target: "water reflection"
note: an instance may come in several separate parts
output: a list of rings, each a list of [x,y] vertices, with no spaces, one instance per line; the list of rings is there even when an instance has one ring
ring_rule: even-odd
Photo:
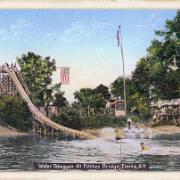
[[[48,138],[40,138],[37,136],[21,136],[17,137],[5,138],[0,138],[0,170],[9,170],[13,171],[20,170],[33,170],[33,163],[36,162],[94,162],[117,163],[120,161],[120,144],[113,140],[101,138],[98,138],[94,140],[60,140]],[[121,158],[122,162],[149,162],[152,170],[180,170],[180,134],[171,136],[170,135],[153,137],[153,139],[123,139],[121,142]],[[145,153],[140,152],[140,144],[142,141],[149,145],[151,149]]]

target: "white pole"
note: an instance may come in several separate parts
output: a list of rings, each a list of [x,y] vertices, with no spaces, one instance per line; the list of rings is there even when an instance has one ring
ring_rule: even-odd
[[[123,78],[124,92],[124,98],[125,112],[125,116],[127,116],[127,111],[126,96],[126,88],[125,77],[125,73],[124,58],[123,50],[122,37],[121,30],[121,26],[119,26],[119,40],[120,40],[119,44],[121,55],[123,67]]]
[[[120,164],[121,162],[121,138],[120,140]]]

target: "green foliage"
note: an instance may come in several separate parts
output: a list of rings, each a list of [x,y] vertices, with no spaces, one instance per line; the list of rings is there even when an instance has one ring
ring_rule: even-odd
[[[167,20],[165,24],[165,29],[161,31],[156,31],[156,35],[160,36],[160,40],[157,39],[153,40],[149,48],[148,49],[148,53],[146,57],[147,63],[148,63],[150,68],[149,77],[150,77],[149,82],[153,87],[153,92],[155,97],[157,98],[166,99],[179,98],[180,96],[179,88],[180,84],[180,72],[179,74],[180,61],[180,11],[178,11],[176,16],[171,20]]]
[[[49,104],[53,101],[53,93],[61,93],[60,89],[61,85],[59,84],[52,85],[52,78],[51,78],[53,73],[56,69],[56,64],[54,59],[52,60],[48,57],[42,58],[41,56],[37,55],[32,52],[28,52],[28,53],[21,56],[21,58],[17,58],[17,61],[21,69],[21,73],[31,93],[32,99],[35,104],[39,106],[45,106],[46,111],[48,116],[48,108]]]
[[[132,120],[134,123],[140,123],[141,121],[141,119],[139,115],[134,115],[136,114],[132,115],[129,115],[129,116]]]
[[[87,117],[80,117],[79,109],[78,108],[70,107],[64,107],[66,108],[62,108],[58,116],[54,117],[53,118],[54,121],[61,124],[62,125],[72,128],[77,129],[95,128],[112,127],[121,127],[125,126],[126,122],[125,118],[119,118],[105,115],[97,113],[94,115]]]
[[[106,101],[101,93],[100,93],[93,89],[89,88],[84,88],[80,89],[81,90],[75,92],[74,94],[75,98],[77,101],[77,103],[81,106],[79,107],[83,107],[87,108],[88,107],[95,108],[99,109],[97,108],[105,107]]]
[[[50,61],[50,57],[48,57],[42,58],[41,56],[37,55],[32,52],[28,52],[28,53],[21,56],[21,58],[17,58],[17,61],[21,69],[20,69],[24,79],[28,86],[28,87],[32,93],[32,96],[36,98],[33,100],[35,100],[40,103],[44,100],[43,99],[39,99],[39,97],[37,97],[38,94],[43,92],[43,90],[47,88],[47,86],[51,84],[52,80],[51,77],[53,73],[56,69],[55,62],[55,60]]]
[[[141,58],[137,64],[135,70],[132,74],[132,85],[133,85],[135,90],[141,94],[141,95],[145,97],[149,97],[149,90],[150,86],[149,79],[149,70],[150,72],[149,66],[145,58]]]
[[[97,94],[101,94],[105,100],[109,100],[109,99],[111,95],[109,91],[109,88],[106,86],[102,84],[98,85],[94,90],[94,93]]]
[[[124,98],[124,90],[123,81],[123,77],[120,77],[118,78],[112,83],[110,88],[111,90],[111,94],[116,97],[122,96],[120,97]],[[134,92],[135,91],[134,88],[132,80],[130,78],[126,78],[125,80],[126,84],[126,95],[127,97],[132,95]]]
[[[70,107],[68,108],[62,108],[58,116],[54,117],[53,120],[58,123],[67,127],[76,129],[80,129],[81,127],[80,120],[80,116],[79,111],[78,111],[75,109]]]
[[[153,41],[148,51],[147,59],[147,63],[148,63],[150,68],[149,75],[149,83],[153,88],[153,96],[157,98],[156,99],[160,98],[161,99],[169,99],[176,98],[180,97],[180,93],[178,92],[178,88],[180,84],[180,80],[179,67],[178,67],[176,62],[178,61],[175,59],[180,57],[177,57],[177,44],[173,41],[175,40],[168,39],[158,44],[158,45],[153,43]],[[154,54],[151,53],[152,49],[154,49]],[[180,48],[179,51],[180,53]]]
[[[85,129],[86,128],[95,128],[112,127],[124,127],[126,124],[126,120],[124,118],[120,118],[108,116],[106,115],[98,114],[98,115],[87,117],[81,120],[81,127]]]
[[[63,93],[59,92],[61,93],[55,93],[53,103],[53,105],[59,107],[59,108],[64,107],[68,105],[67,99],[63,96]]]
[[[146,98],[142,96],[138,93],[138,92],[134,94],[128,98],[128,105],[127,103],[129,110],[130,111],[136,113],[137,113],[142,117],[149,117],[150,113],[150,111],[149,100]]]
[[[1,121],[5,122],[6,123],[19,130],[23,131],[27,131],[31,129],[32,125],[31,118],[31,114],[26,105],[21,99],[19,96],[5,96],[0,98],[0,117]]]

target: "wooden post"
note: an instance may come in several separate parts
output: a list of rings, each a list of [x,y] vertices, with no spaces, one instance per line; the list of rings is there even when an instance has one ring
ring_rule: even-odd
[[[39,135],[39,126],[37,122],[36,123],[36,131]]]
[[[35,122],[33,120],[33,128],[32,131],[34,135],[35,133]]]
[[[73,135],[73,139],[75,139],[76,135],[74,133]]]
[[[67,140],[67,133],[65,132],[64,131],[65,135],[65,139]]]
[[[58,141],[58,131],[56,131],[56,137]]]
[[[46,131],[46,126],[44,126],[44,135],[45,137],[47,132]]]
[[[88,104],[87,112],[88,118],[89,116],[89,106]]]
[[[40,139],[41,137],[41,130],[42,132],[41,125],[39,129]]]
[[[54,129],[52,127],[51,129],[51,135],[53,138],[53,133]]]

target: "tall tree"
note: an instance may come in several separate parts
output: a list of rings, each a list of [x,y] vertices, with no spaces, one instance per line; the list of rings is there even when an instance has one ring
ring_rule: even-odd
[[[94,90],[94,93],[99,94],[100,94],[105,98],[103,99],[108,100],[109,99],[111,95],[109,91],[109,88],[106,86],[102,84],[98,85]]]
[[[31,93],[33,102],[37,105],[41,106],[45,106],[46,111],[48,116],[48,108],[49,104],[53,101],[53,92],[60,92],[60,84],[58,84],[52,85],[52,75],[53,73],[56,69],[56,64],[54,58],[52,61],[49,56],[44,58],[32,52],[28,52],[28,53],[21,56],[21,58],[17,58],[17,61],[20,67],[20,71]]]
[[[121,76],[115,80],[111,85],[110,87],[111,93],[113,96],[117,97],[121,96],[123,100],[124,96],[124,92],[123,77]],[[126,83],[126,95],[128,100],[128,96],[132,95],[134,92],[133,82],[132,79],[128,78],[125,79]]]
[[[147,98],[162,99],[171,99],[180,97],[180,11],[178,11],[176,15],[172,20],[168,20],[165,22],[165,26],[164,30],[159,31],[155,31],[157,38],[152,40],[150,45],[147,50],[147,55],[139,60],[133,73],[132,74],[132,78],[134,85],[134,87],[138,93],[142,96]]]
[[[133,88],[139,93],[143,96],[148,97],[149,97],[149,92],[150,94],[149,88],[150,90],[149,74],[149,65],[147,60],[145,59],[147,58],[141,58],[137,64],[135,69],[133,73],[132,71],[132,82],[134,87]]]
[[[58,107],[61,108],[62,107],[66,107],[68,103],[67,99],[62,95],[65,95],[61,92],[57,93],[59,92],[55,93],[53,103],[53,105]]]
[[[147,57],[146,58],[148,63],[150,67],[149,79],[152,86],[153,86],[153,90],[157,98],[166,99],[178,98],[180,97],[180,93],[179,89],[180,85],[180,11],[178,11],[175,17],[171,20],[167,20],[165,24],[165,29],[160,31],[156,31],[156,35],[161,38],[153,40],[149,48],[148,49]]]
[[[106,101],[101,93],[96,93],[93,89],[89,88],[84,88],[80,89],[81,90],[75,92],[74,95],[74,96],[77,101],[79,105],[80,103],[80,107],[85,107],[85,108],[89,107],[93,108],[97,108],[97,109],[101,107],[105,107]]]

